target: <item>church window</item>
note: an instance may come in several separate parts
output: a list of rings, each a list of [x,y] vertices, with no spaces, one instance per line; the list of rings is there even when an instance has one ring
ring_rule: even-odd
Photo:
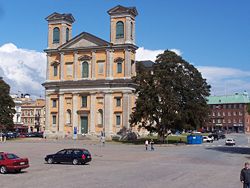
[[[117,62],[117,73],[122,73],[122,62]]]
[[[59,66],[55,65],[53,67],[54,76],[57,76],[58,72],[58,67]]]
[[[69,29],[67,27],[66,32],[66,43],[69,39]]]
[[[55,27],[53,30],[53,43],[59,43],[60,39],[60,31],[58,27]]]
[[[124,36],[124,23],[121,21],[120,21],[116,23],[116,38],[118,39],[119,38],[123,38]]]
[[[82,65],[82,78],[88,78],[89,74],[89,67],[87,62],[83,62]]]
[[[82,96],[82,107],[87,107],[87,96]]]

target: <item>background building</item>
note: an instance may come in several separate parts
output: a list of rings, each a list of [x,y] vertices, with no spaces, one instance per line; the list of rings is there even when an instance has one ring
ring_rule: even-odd
[[[22,108],[22,112],[21,116],[22,122],[24,127],[26,127],[28,132],[40,132],[45,130],[45,100],[43,99],[37,99],[34,101],[24,101],[21,106]]]
[[[239,93],[235,93],[235,95],[216,96],[212,96],[208,97],[208,103],[210,107],[211,111],[209,115],[209,120],[206,124],[206,125],[205,129],[210,130],[224,130],[230,132],[250,132],[250,116],[248,112],[250,102],[249,98],[248,93],[245,92],[241,94]]]
[[[48,25],[48,47],[45,51],[47,54],[47,69],[46,82],[43,84],[46,90],[46,112],[45,135],[48,137],[59,137],[72,136],[74,132],[80,137],[82,135],[99,135],[102,131],[108,137],[116,133],[123,127],[129,128],[129,117],[135,102],[135,96],[134,94],[135,86],[131,79],[131,77],[136,75],[135,58],[136,49],[138,48],[135,44],[135,18],[138,14],[135,7],[130,7],[116,6],[108,11],[110,18],[110,42],[101,39],[89,33],[83,32],[72,38],[72,25],[75,20],[71,14],[64,14],[54,13],[47,17]]]

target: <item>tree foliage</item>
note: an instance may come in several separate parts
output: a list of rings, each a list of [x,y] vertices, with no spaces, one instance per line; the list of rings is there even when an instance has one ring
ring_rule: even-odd
[[[170,129],[184,129],[188,127],[192,127],[196,129],[201,126],[203,126],[208,115],[209,108],[206,102],[206,97],[209,96],[210,91],[210,87],[202,77],[201,73],[192,65],[173,52],[167,50],[162,54],[158,55],[156,61],[151,70],[148,71],[144,66],[140,65],[139,64],[137,76],[133,78],[135,83],[138,85],[136,92],[137,96],[136,105],[131,115],[130,122],[131,126],[139,125],[139,128],[143,127],[152,132],[157,132],[160,136],[164,138]]]
[[[9,130],[13,129],[13,116],[15,112],[15,108],[14,110],[15,105],[13,101],[13,100],[9,94],[10,92],[10,86],[6,83],[5,83],[3,79],[0,78],[0,130]]]

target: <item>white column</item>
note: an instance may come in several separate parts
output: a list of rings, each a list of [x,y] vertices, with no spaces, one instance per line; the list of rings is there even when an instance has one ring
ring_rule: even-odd
[[[78,52],[74,52],[74,80],[75,80],[79,79],[77,78],[78,66]]]
[[[50,64],[50,54],[47,54],[47,61],[46,74],[46,80],[49,80],[49,76]]]
[[[131,53],[129,49],[125,49],[125,78],[131,78]]]
[[[77,110],[78,106],[77,107],[78,103],[77,101],[78,97],[78,94],[74,93],[73,94],[73,106],[72,115],[73,121],[72,119],[73,125],[73,130],[71,131],[74,131],[74,127],[76,127],[78,129],[78,116],[77,112],[78,108]],[[76,131],[78,132],[78,130]]]
[[[51,119],[50,114],[50,97],[48,93],[49,92],[46,92],[45,101],[45,134],[46,138],[47,136],[50,132],[50,117]]]
[[[96,52],[94,51],[92,51],[92,55],[91,66],[91,75],[92,79],[95,79],[95,73],[96,59]]]
[[[126,21],[125,26],[126,29],[125,34],[125,43],[131,43],[131,39],[130,35],[131,31],[131,18],[130,17],[126,17]]]
[[[113,50],[108,49],[107,51],[106,49],[106,56],[107,66],[106,71],[107,79],[112,79],[113,77]]]
[[[59,129],[59,135],[64,137],[64,94],[59,94],[59,117],[58,122],[59,124],[58,123]]]
[[[125,92],[123,95],[123,101],[122,99],[123,103],[122,105],[123,111],[123,115],[122,119],[123,123],[123,126],[127,128],[127,129],[130,128],[129,119],[130,119],[131,109],[131,93],[129,92]]]
[[[108,138],[110,138],[113,133],[113,104],[112,93],[110,92],[106,92],[104,96],[104,120],[105,136]]]
[[[60,53],[60,80],[64,80],[64,53]]]
[[[60,34],[60,38],[61,42],[60,44],[64,44],[66,41],[66,28],[67,28],[66,24],[63,23],[62,26]]]
[[[135,26],[136,28],[136,23],[137,22],[133,21],[133,32],[132,30],[133,34],[133,40],[132,40],[134,45],[135,45],[136,37]]]
[[[95,105],[96,97],[96,93],[91,93],[91,99],[90,114],[90,134],[95,134],[95,116],[96,110]]]

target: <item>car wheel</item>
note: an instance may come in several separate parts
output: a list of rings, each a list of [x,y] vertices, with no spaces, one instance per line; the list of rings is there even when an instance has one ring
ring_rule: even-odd
[[[48,164],[52,164],[54,162],[53,159],[54,158],[49,158],[47,162]]]
[[[78,159],[73,159],[72,163],[73,165],[77,165],[78,163]]]
[[[0,169],[0,173],[2,174],[4,174],[8,171],[7,170],[5,166],[1,166]]]

